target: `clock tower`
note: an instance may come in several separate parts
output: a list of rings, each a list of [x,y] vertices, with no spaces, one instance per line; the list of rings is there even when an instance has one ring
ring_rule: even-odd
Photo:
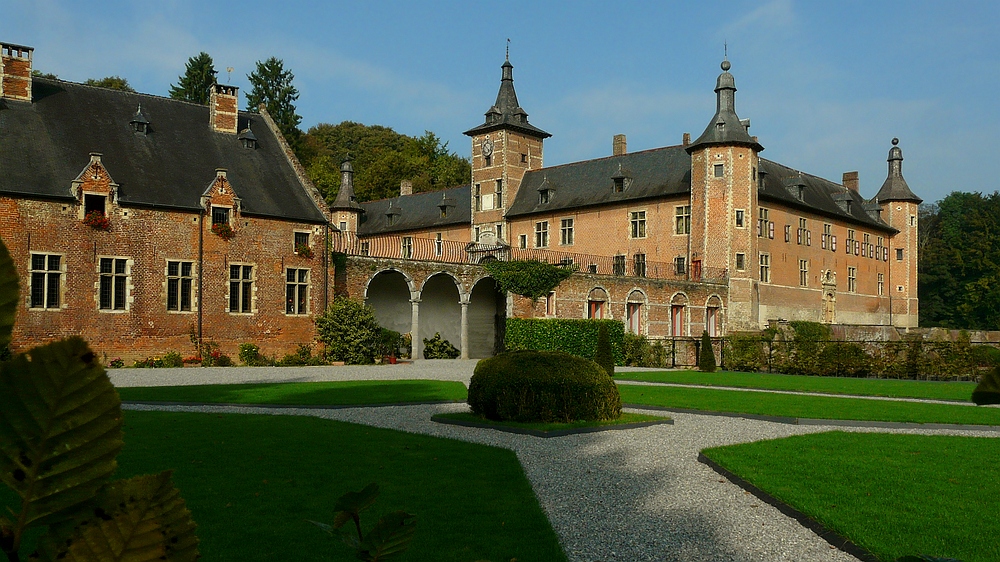
[[[472,173],[471,184],[472,226],[471,239],[478,242],[478,237],[488,232],[493,233],[499,241],[510,243],[505,216],[517,193],[525,171],[541,168],[543,164],[543,140],[552,135],[529,124],[528,115],[518,103],[513,84],[512,71],[513,67],[508,58],[502,65],[502,80],[496,101],[486,113],[484,123],[463,133],[472,138]]]

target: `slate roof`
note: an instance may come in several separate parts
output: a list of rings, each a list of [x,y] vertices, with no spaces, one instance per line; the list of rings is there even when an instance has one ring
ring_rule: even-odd
[[[216,176],[216,168],[228,169],[227,178],[242,201],[243,213],[313,223],[326,223],[326,218],[302,186],[275,137],[260,116],[239,112],[238,130],[246,129],[252,117],[258,149],[244,149],[236,135],[212,131],[208,107],[156,96],[119,91],[36,77],[33,81],[33,103],[3,100],[0,114],[0,193],[37,198],[69,199],[71,183],[88,164],[92,152],[102,153],[102,162],[119,188],[119,203],[125,205],[200,211],[200,197]],[[149,134],[136,133],[130,125],[140,102],[142,115],[149,120]]]
[[[893,146],[890,150],[888,158],[888,174],[886,179],[876,196],[877,201],[907,201],[914,202],[919,204],[923,201],[911,191],[902,175],[901,167],[903,159],[902,152],[897,145],[899,141],[893,137],[892,142]]]
[[[519,106],[513,84],[512,71],[513,67],[507,59],[502,66],[502,79],[496,102],[485,114],[486,119],[483,124],[467,131],[463,134],[472,136],[501,129],[513,129],[540,138],[549,138],[550,134],[528,123],[528,114]]]
[[[751,137],[747,131],[749,120],[745,125],[738,116],[735,109],[735,78],[728,71],[731,66],[728,60],[724,60],[721,66],[723,72],[719,75],[715,91],[717,95],[717,111],[700,137],[686,148],[690,152],[705,146],[724,144],[729,145],[741,145],[754,147],[758,152],[764,149],[755,138]]]
[[[507,216],[511,218],[537,213],[551,212],[648,198],[686,194],[690,192],[690,156],[683,146],[673,146],[528,171],[524,175],[515,200],[508,209]],[[624,176],[624,190],[619,193],[614,192],[614,176]],[[542,188],[549,190],[548,203],[540,203],[539,192]]]
[[[364,212],[359,223],[358,232],[359,236],[366,236],[430,228],[451,226],[460,224],[471,225],[471,188],[468,185],[439,191],[427,192],[369,202],[361,203]],[[388,212],[396,213],[395,223],[390,227],[387,217]],[[447,217],[441,217],[440,207],[443,203],[448,206]]]

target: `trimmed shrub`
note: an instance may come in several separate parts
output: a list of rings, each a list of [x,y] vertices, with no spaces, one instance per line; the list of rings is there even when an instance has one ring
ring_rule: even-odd
[[[379,341],[381,327],[378,323],[371,308],[345,297],[337,297],[324,314],[316,318],[317,338],[325,344],[327,361],[343,361],[348,364],[372,364],[376,356],[380,356]]]
[[[424,346],[423,354],[425,359],[454,359],[459,357],[461,352],[448,341],[441,338],[440,334],[436,332],[434,337],[429,339],[423,339]]]
[[[403,336],[398,332],[384,328],[383,327],[380,331],[379,345],[383,356],[389,356],[400,357],[400,348],[403,342]]]
[[[642,336],[625,331],[623,339],[622,352],[624,366],[641,366],[650,346],[648,341]]]
[[[972,401],[978,405],[1000,404],[1000,365],[998,365],[984,376],[973,392],[972,397]]]
[[[726,350],[724,356],[726,369],[733,371],[750,372],[756,372],[764,369],[767,364],[767,358],[765,352],[765,344],[762,335],[758,333],[730,333],[725,340]]]
[[[562,351],[592,360],[596,355],[596,347],[598,327],[602,324],[607,325],[615,365],[624,365],[622,352],[625,329],[622,322],[613,320],[577,319],[531,319],[507,318],[505,344],[507,350]]]
[[[250,343],[245,343],[240,345],[238,358],[247,366],[269,366],[274,364],[274,360],[265,356],[260,354],[260,349],[257,345]]]
[[[276,366],[310,366],[323,365],[324,362],[321,356],[312,356],[311,345],[307,344],[300,344],[297,348],[295,352],[287,354],[280,360],[276,362]]]
[[[818,365],[819,374],[826,376],[853,377],[863,377],[868,376],[872,361],[864,348],[859,344],[851,342],[841,342],[835,341],[826,343],[819,356]]]
[[[479,361],[469,385],[468,402],[473,412],[492,420],[510,420],[522,422],[566,422],[578,420],[615,420],[621,415],[621,399],[617,387],[604,370],[593,361],[560,351],[512,351]]]
[[[163,356],[162,361],[162,366],[165,367],[177,368],[178,367],[183,367],[183,358],[179,353],[175,352],[169,352]]]
[[[602,323],[598,327],[596,347],[594,360],[610,377],[614,377],[615,368],[615,364],[610,342],[607,325]]]
[[[716,372],[717,365],[711,339],[706,330],[703,334],[701,338],[701,346],[698,366],[700,371],[705,372]]]

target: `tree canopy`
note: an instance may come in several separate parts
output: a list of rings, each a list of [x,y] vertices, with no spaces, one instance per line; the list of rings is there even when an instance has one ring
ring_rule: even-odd
[[[972,329],[1000,329],[1000,193],[989,194],[953,192],[935,205],[921,206],[919,227],[919,275],[920,325]]]
[[[302,118],[296,112],[295,102],[299,96],[299,92],[292,83],[294,76],[290,70],[284,69],[283,61],[272,56],[265,61],[256,63],[256,70],[247,76],[252,90],[246,94],[249,112],[257,112],[259,106],[263,104],[291,146],[297,147],[302,133],[298,128]]]
[[[217,74],[211,56],[204,52],[188,59],[184,74],[179,77],[176,85],[170,84],[169,94],[171,98],[205,105],[209,103],[211,87],[215,83]]]
[[[310,178],[329,202],[335,198],[340,186],[339,168],[343,158],[349,154],[353,158],[355,174],[354,181],[355,193],[359,201],[367,201],[397,196],[401,180],[411,180],[415,193],[438,190],[467,184],[472,176],[469,160],[448,151],[447,143],[428,130],[421,137],[412,137],[399,133],[388,127],[346,121],[337,125],[319,124],[309,129],[302,139],[298,154]]]
[[[115,75],[97,79],[87,79],[83,84],[99,87],[124,91],[134,93],[135,91],[128,83],[127,79]]]

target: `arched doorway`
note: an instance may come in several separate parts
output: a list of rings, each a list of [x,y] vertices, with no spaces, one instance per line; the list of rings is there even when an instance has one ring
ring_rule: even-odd
[[[705,329],[710,337],[718,337],[722,335],[722,302],[720,297],[716,295],[711,295],[706,302],[706,308]]]
[[[448,340],[454,347],[461,349],[461,309],[460,296],[457,279],[446,273],[439,273],[432,276],[425,281],[421,289],[419,311],[419,335],[422,349],[422,340],[434,337],[435,333],[440,333],[442,339]]]
[[[609,317],[609,300],[607,292],[602,287],[596,287],[589,292],[588,297],[587,318],[594,319],[603,319]]]
[[[628,331],[634,334],[640,335],[645,333],[644,324],[644,316],[646,301],[646,296],[641,290],[635,289],[627,297],[625,316],[627,324],[626,325]]]
[[[402,333],[410,332],[412,328],[412,313],[410,285],[406,276],[397,270],[386,270],[378,273],[369,281],[365,296],[365,304],[371,307],[374,311],[376,319],[382,327]]]
[[[676,293],[671,300],[671,336],[683,336],[687,335],[687,310],[688,301],[687,296],[683,293]]]
[[[498,286],[494,279],[487,277],[477,281],[470,294],[467,314],[469,358],[485,358],[494,355],[497,345],[498,332],[502,332],[502,327],[498,324],[505,321],[505,295],[499,292]]]

